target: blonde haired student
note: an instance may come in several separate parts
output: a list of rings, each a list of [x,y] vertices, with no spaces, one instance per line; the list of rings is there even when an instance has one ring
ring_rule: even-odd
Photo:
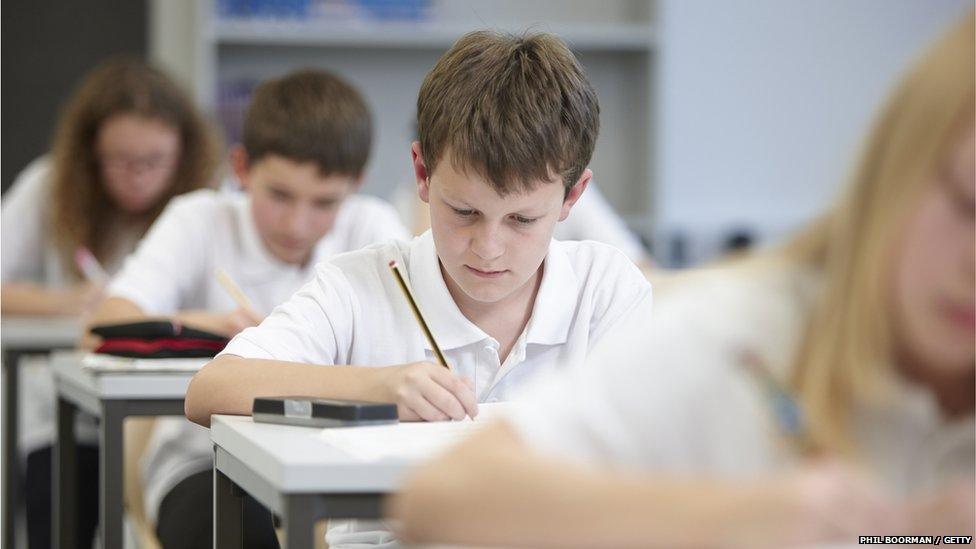
[[[159,316],[231,336],[259,321],[313,276],[315,264],[331,256],[408,235],[391,205],[373,197],[355,194],[362,182],[372,143],[372,118],[365,101],[357,89],[337,75],[317,69],[302,69],[259,84],[245,115],[242,145],[232,149],[232,165],[246,193],[200,191],[177,199],[169,206],[108,288],[108,298],[93,315],[92,323]],[[206,546],[212,542],[212,515],[199,510],[208,509],[212,498],[212,448],[207,431],[181,418],[157,419],[144,456],[145,507],[164,548]],[[253,547],[277,544],[269,515],[255,501],[247,500],[248,529]],[[220,278],[239,286],[243,296],[232,296]]]
[[[599,110],[596,95],[571,51],[553,35],[508,36],[490,32],[472,32],[460,38],[427,75],[418,96],[419,141],[411,146],[419,197],[430,204],[431,230],[409,242],[389,243],[338,256],[320,265],[314,278],[259,325],[235,336],[223,353],[194,376],[187,394],[187,415],[205,426],[213,413],[250,414],[254,396],[306,395],[397,403],[401,420],[442,420],[476,416],[478,403],[506,400],[537,373],[581,363],[594,344],[625,322],[646,323],[650,317],[651,287],[623,252],[595,242],[561,242],[551,239],[556,222],[567,217],[592,176],[587,166],[597,140]],[[328,533],[329,546],[396,544],[375,522],[339,522]],[[452,371],[438,364],[388,266],[392,259],[399,265]]]
[[[573,547],[702,546],[778,546],[825,541],[856,543],[860,535],[911,534],[972,535],[974,530],[974,299],[976,147],[974,140],[974,17],[972,12],[926,53],[894,92],[874,126],[848,189],[824,217],[781,248],[691,275],[658,298],[654,321],[611,336],[590,358],[600,366],[542,379],[515,419],[495,425],[417,471],[389,508],[411,539],[463,543]],[[777,382],[797,396],[800,416],[775,389]],[[806,458],[811,448],[836,462],[817,465]]]
[[[3,198],[0,237],[3,252],[0,273],[3,315],[77,315],[94,305],[104,288],[85,280],[74,261],[80,247],[89,250],[108,273],[115,272],[166,204],[176,195],[215,184],[221,155],[219,138],[185,93],[161,71],[136,60],[116,59],[105,62],[88,73],[73,93],[60,116],[50,153],[27,166]],[[20,430],[22,448],[28,453],[26,472],[26,499],[30,547],[50,547],[51,442],[54,435],[53,383],[44,363],[25,368],[20,417],[27,423]],[[87,442],[80,447],[80,461],[85,468],[79,493],[90,498],[97,494],[97,449]],[[94,504],[79,504],[83,516],[79,532],[80,539],[91,541],[97,518]],[[94,428],[90,423],[83,440],[94,442]]]

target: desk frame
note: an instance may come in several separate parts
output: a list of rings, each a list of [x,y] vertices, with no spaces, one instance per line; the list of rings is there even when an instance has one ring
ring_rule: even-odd
[[[218,549],[240,549],[243,545],[243,495],[245,491],[281,518],[285,536],[285,549],[314,547],[314,524],[321,519],[376,519],[381,517],[382,500],[388,494],[382,493],[297,493],[281,491],[255,472],[240,460],[216,444],[214,450],[214,547]]]
[[[3,547],[16,548],[16,518],[18,510],[25,507],[21,488],[21,473],[22,466],[18,449],[19,427],[19,395],[20,361],[26,355],[49,355],[52,351],[72,348],[74,344],[19,344],[5,343],[3,350],[3,386],[2,459],[2,476],[3,482],[2,499],[3,514],[2,519],[3,537]]]
[[[99,418],[99,439],[100,443],[99,462],[99,521],[103,547],[113,549],[122,549],[124,541],[124,420],[129,417],[152,416],[182,416],[184,412],[184,397],[118,396],[105,396],[66,377],[56,377],[58,397],[57,412],[57,438],[55,454],[54,497],[52,513],[53,542],[55,547],[74,547],[77,541],[76,523],[77,509],[77,443],[74,428],[76,414],[80,409]]]

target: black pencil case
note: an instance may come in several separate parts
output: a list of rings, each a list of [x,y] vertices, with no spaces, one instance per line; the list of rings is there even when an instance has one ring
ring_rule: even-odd
[[[397,404],[362,401],[300,397],[259,397],[254,399],[252,414],[255,422],[317,427],[340,427],[398,423]]]

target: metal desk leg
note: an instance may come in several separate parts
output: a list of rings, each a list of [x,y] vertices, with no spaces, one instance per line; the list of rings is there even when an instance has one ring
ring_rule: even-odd
[[[123,526],[124,504],[123,505],[124,461],[123,431],[125,414],[123,402],[103,401],[99,428],[100,438],[99,466],[100,498],[99,518],[102,538],[106,549],[122,549],[124,537]]]
[[[244,508],[243,492],[234,484],[232,480],[219,470],[214,467],[214,505],[213,509],[214,523],[214,549],[239,549],[243,547],[243,524]]]
[[[3,492],[2,496],[3,516],[3,547],[14,548],[17,510],[23,508],[20,489],[20,463],[17,449],[18,439],[18,416],[19,362],[21,354],[16,351],[3,351],[3,390],[4,408],[2,453],[3,467]]]
[[[283,527],[285,535],[285,549],[307,548],[314,547],[314,534],[316,518],[314,501],[309,496],[303,495],[286,496],[285,506],[286,510],[282,517]]]
[[[73,403],[60,397],[57,404],[57,437],[52,508],[53,512],[52,521],[52,539],[54,547],[77,547],[77,452],[74,428],[77,409]]]
[[[17,529],[17,510],[23,508],[20,491],[20,455],[17,451],[17,425],[19,378],[20,353],[16,351],[4,351],[3,356],[3,547],[15,547],[14,534]]]

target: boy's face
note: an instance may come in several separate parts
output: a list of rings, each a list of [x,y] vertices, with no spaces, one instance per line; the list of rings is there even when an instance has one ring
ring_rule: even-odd
[[[253,219],[264,245],[277,259],[287,263],[302,265],[307,262],[314,247],[333,227],[339,208],[346,197],[355,192],[360,182],[359,178],[343,175],[323,176],[315,162],[297,162],[275,154],[267,155],[250,164],[243,149],[236,148],[232,153],[232,163],[242,185],[251,196]]]
[[[437,253],[446,274],[445,281],[454,294],[459,290],[470,299],[482,303],[497,303],[509,297],[521,294],[535,278],[546,255],[556,222],[566,218],[592,176],[588,169],[566,196],[561,182],[540,182],[529,193],[512,193],[502,198],[481,176],[469,170],[466,174],[451,163],[449,152],[445,152],[432,175],[427,172],[418,143],[413,143],[413,154],[420,198],[430,206],[431,228]]]

